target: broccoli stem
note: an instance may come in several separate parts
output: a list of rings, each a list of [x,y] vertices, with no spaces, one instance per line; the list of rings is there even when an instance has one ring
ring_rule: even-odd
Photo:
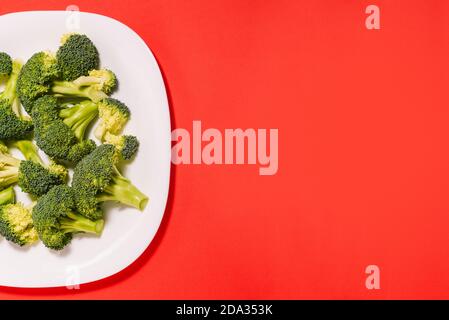
[[[13,187],[10,187],[1,191],[0,192],[0,205],[3,205],[16,202],[15,201],[15,193]]]
[[[30,120],[29,118],[23,115],[22,116],[20,101],[18,97],[16,96],[13,100],[13,101],[11,105],[11,109],[18,118],[24,120]]]
[[[130,180],[122,176],[115,167],[115,174],[113,175],[112,182],[105,188],[101,194],[97,195],[97,199],[99,202],[108,201],[117,201],[123,204],[131,206],[138,209],[142,211],[146,206],[148,202],[148,197],[140,191],[137,187],[132,184]]]
[[[98,114],[94,113],[84,119],[83,121],[72,127],[72,131],[73,131],[75,135],[78,139],[80,141],[84,140],[86,130],[89,125],[96,116]]]
[[[81,93],[80,87],[76,85],[72,82],[66,81],[54,81],[53,84],[51,91],[56,94],[58,94],[70,96],[79,96]]]
[[[20,140],[12,143],[12,145],[18,148],[21,152],[25,158],[25,159],[30,160],[36,163],[40,164],[45,167],[44,163],[38,154],[38,152],[37,148],[33,142],[29,140]]]
[[[60,229],[67,233],[81,232],[97,234],[101,234],[104,226],[104,220],[101,219],[96,221],[93,221],[80,215],[73,212],[69,212],[66,217],[59,220],[60,225]]]
[[[88,86],[83,89],[82,85],[78,85],[72,82],[64,81],[55,81],[51,89],[52,93],[63,96],[80,97],[88,98],[94,102],[97,102],[108,97],[105,93],[100,90],[94,89],[96,88],[92,86]]]
[[[107,128],[104,122],[102,121],[100,121],[100,123],[96,128],[94,132],[95,137],[99,140],[102,141],[104,141],[107,130]]]
[[[4,90],[1,95],[1,98],[6,100],[10,102],[11,104],[17,98],[16,87],[17,81],[20,71],[21,67],[21,63],[14,61],[13,63],[13,67],[12,72],[7,82]],[[18,111],[21,109],[14,111]],[[18,116],[21,114],[17,114]]]
[[[0,189],[8,187],[18,182],[19,168],[17,167],[12,166],[8,166],[5,170],[3,167],[0,171]]]
[[[21,161],[9,155],[10,154],[0,153],[0,189],[7,188],[13,184],[18,182],[19,170],[20,165]]]
[[[86,86],[96,85],[100,83],[98,77],[94,76],[81,76],[73,81],[75,84],[81,87]]]
[[[0,171],[7,170],[11,167],[19,168],[21,162],[22,161],[13,157],[8,154],[2,153],[0,153]]]
[[[1,93],[0,98],[2,100],[8,101],[14,114],[19,118],[23,120],[29,120],[29,118],[23,115],[21,111],[21,106],[19,98],[17,94],[17,81],[22,65],[19,61],[13,61],[12,72],[6,84],[4,91]]]
[[[96,104],[90,101],[85,101],[74,106],[61,110],[59,114],[63,120],[66,125],[70,127],[80,142],[84,139],[85,132],[87,128],[92,121],[98,114],[98,108]]]

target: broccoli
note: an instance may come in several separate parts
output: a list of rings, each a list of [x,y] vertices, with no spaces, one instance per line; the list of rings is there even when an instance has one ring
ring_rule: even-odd
[[[89,100],[85,100],[73,106],[62,108],[59,113],[59,117],[63,119],[63,121],[74,133],[78,140],[84,140],[85,132],[87,127],[98,114],[98,108],[96,104]]]
[[[99,63],[99,55],[97,49],[90,39],[85,35],[72,33],[64,35],[61,40],[61,45],[56,54],[57,63],[61,71],[62,79],[66,81],[72,81],[82,76],[87,76],[90,70],[98,69]]]
[[[79,162],[74,169],[73,181],[72,185],[74,189],[79,213],[84,215],[89,218],[96,218],[101,217],[101,210],[99,210],[99,203],[106,201],[115,201],[143,210],[148,202],[148,197],[135,187],[130,180],[121,175],[116,166],[118,160],[115,147],[109,144],[103,144],[95,149],[94,151]]]
[[[4,152],[0,152],[0,188],[6,188],[17,182],[23,191],[36,196],[40,196],[48,192],[53,186],[63,184],[65,183],[65,178],[67,174],[63,175],[61,167],[57,165],[46,167],[31,160],[20,160]],[[29,156],[33,158],[35,156]]]
[[[139,147],[139,142],[136,136],[128,135],[114,135],[107,132],[105,136],[105,143],[114,145],[116,148],[119,154],[123,160],[128,160],[132,159],[137,152]]]
[[[15,147],[20,150],[21,154],[22,153],[26,160],[31,160],[42,165],[43,166],[45,165],[39,155],[38,152],[37,148],[33,142],[29,140],[17,140],[19,141],[14,141],[9,145]],[[8,153],[8,149],[3,149],[4,153]]]
[[[120,101],[116,99],[110,98],[106,98],[98,103],[98,107],[99,113],[100,123],[95,130],[94,134],[99,141],[104,141],[105,134],[108,132],[115,135],[120,134],[123,128],[129,119],[130,117],[130,110],[125,104]]]
[[[38,240],[38,235],[33,226],[31,211],[34,204],[26,207],[21,203],[10,203],[0,207],[0,234],[9,241],[21,246],[33,244]]]
[[[12,71],[12,65],[13,63],[11,58],[7,53],[1,52],[0,53],[0,79],[2,80],[8,78]]]
[[[0,191],[0,206],[3,205],[11,203],[15,203],[15,194],[14,189],[12,186]]]
[[[105,98],[114,91],[117,85],[117,79],[114,73],[109,70],[104,69],[100,70],[91,70],[88,74],[88,76],[82,76],[72,81],[54,81],[51,88],[51,93],[57,96],[64,97],[86,98],[91,100],[97,102]]]
[[[73,233],[85,232],[100,235],[104,226],[104,220],[93,221],[79,214],[75,210],[75,200],[73,194],[73,190],[67,186],[56,186],[50,190],[47,194],[41,197],[33,209],[32,218],[39,237],[46,247],[56,250],[61,250],[71,242]]]
[[[25,158],[26,160],[30,160],[35,163],[41,166],[46,168],[49,172],[59,177],[60,183],[65,183],[68,177],[68,170],[62,165],[56,163],[52,161],[48,166],[42,160],[38,153],[38,150],[36,146],[32,141],[28,140],[20,140],[18,141],[14,141],[11,145],[19,149]]]
[[[33,129],[33,125],[29,118],[22,115],[20,103],[16,91],[17,78],[22,67],[21,63],[15,60],[12,64],[12,68],[4,90],[0,95],[0,139],[7,140],[24,138],[30,135]]]
[[[7,153],[9,152],[9,149],[8,148],[3,141],[0,141],[0,152]]]
[[[19,75],[17,83],[17,92],[21,102],[26,111],[30,113],[32,109],[34,101],[38,98],[50,92],[51,82],[58,78],[60,74],[60,71],[57,65],[56,58],[55,56],[48,52],[40,52],[33,55],[24,65]]]
[[[83,140],[86,127],[96,116],[98,111],[96,105],[89,101],[84,101],[77,105],[66,108],[59,108],[57,98],[51,96],[45,96],[36,100],[35,105],[31,113],[35,129],[35,139],[38,146],[49,156],[54,159],[71,161],[76,163],[93,150],[96,146],[95,142],[91,140]]]
[[[21,161],[17,159],[2,151],[0,154],[0,190],[8,187],[18,182],[18,169]]]
[[[35,101],[39,98],[45,95],[53,95],[59,97],[84,98],[97,102],[107,97],[115,88],[117,84],[117,80],[115,74],[109,70],[91,70],[87,76],[82,76],[72,81],[60,81],[61,72],[55,55],[47,52],[40,52],[33,55],[25,64],[18,78],[17,89],[20,100],[28,113],[31,113]]]
[[[67,160],[73,162],[73,163],[77,163],[90,153],[96,148],[96,144],[93,140],[89,139],[90,140],[85,140],[80,142],[76,144],[70,149],[68,154],[67,155]]]

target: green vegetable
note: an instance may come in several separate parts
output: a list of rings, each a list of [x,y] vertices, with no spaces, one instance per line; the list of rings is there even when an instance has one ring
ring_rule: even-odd
[[[30,113],[32,109],[34,101],[38,98],[46,94],[50,93],[52,82],[59,77],[60,73],[55,56],[48,52],[40,52],[33,55],[26,63],[23,67],[19,75],[17,83],[17,92],[21,102],[26,111]]]
[[[35,137],[37,145],[50,157],[56,159],[77,162],[92,151],[96,146],[95,142],[91,140],[84,140],[85,131],[87,127],[97,114],[97,106],[93,103],[89,101],[82,102],[72,107],[61,109],[58,105],[57,99],[52,96],[45,96],[36,100],[35,105],[32,111],[32,116],[35,127]]]
[[[69,107],[62,108],[59,112],[59,116],[63,121],[74,133],[78,140],[82,141],[84,138],[86,129],[93,120],[97,117],[98,113],[98,108],[96,104],[89,100],[83,101],[73,106]]]
[[[0,79],[8,77],[11,74],[12,70],[12,60],[10,56],[6,53],[2,52],[0,52]]]
[[[34,229],[31,214],[32,204],[30,207],[26,207],[21,203],[11,203],[0,206],[0,234],[9,241],[21,246],[33,244],[38,240],[38,236],[36,230]]]
[[[98,147],[90,154],[78,163],[74,171],[72,187],[74,188],[78,211],[87,217],[95,219],[101,217],[102,213],[99,207],[100,203],[106,201],[114,201],[143,210],[148,202],[148,197],[144,194],[128,179],[121,175],[116,166],[118,159],[115,147],[109,144],[105,144]]]
[[[20,103],[16,91],[16,87],[18,76],[22,66],[20,62],[14,61],[11,66],[12,68],[4,90],[0,95],[0,139],[5,140],[22,139],[30,136],[33,128],[33,124],[28,117],[22,115]]]
[[[46,168],[50,172],[58,176],[60,181],[63,183],[67,180],[68,174],[68,170],[62,165],[52,162],[48,166],[43,162],[38,153],[38,150],[36,146],[32,141],[28,140],[19,140],[21,141],[16,141],[11,144],[18,148],[24,156],[26,160],[30,160],[35,163],[41,166]]]
[[[67,34],[62,37],[61,42],[62,42],[56,54],[57,63],[61,72],[63,80],[72,81],[82,76],[87,76],[90,70],[98,69],[99,65],[99,55],[97,49],[90,39],[86,35],[76,34]]]
[[[4,152],[0,152],[0,189],[6,188],[18,182],[19,185],[24,192],[37,196],[41,196],[50,190],[54,185],[64,184],[67,174],[62,172],[66,169],[57,165],[52,165],[48,167],[44,167],[43,165],[32,160],[20,160]],[[28,155],[29,158],[35,159],[39,155]]]
[[[10,187],[0,191],[0,206],[3,205],[11,203],[15,203],[15,195],[14,188],[12,187]]]
[[[82,76],[72,81],[61,81],[61,68],[55,55],[47,52],[40,52],[33,55],[26,63],[22,69],[18,79],[17,88],[20,100],[28,113],[31,113],[35,101],[39,98],[45,95],[53,95],[58,97],[84,98],[97,102],[107,97],[115,88],[117,84],[117,80],[115,75],[112,71],[106,70],[91,70],[87,76]]]
[[[26,160],[31,160],[42,165],[44,165],[44,164],[38,153],[38,149],[37,148],[33,142],[29,140],[19,140],[11,143],[11,146],[18,148],[24,156]],[[6,148],[5,152],[8,152]]]
[[[130,110],[125,104],[120,101],[116,99],[111,98],[107,98],[98,103],[98,106],[100,122],[95,131],[95,137],[101,141],[105,141],[104,140],[106,133],[114,134],[115,135],[120,134],[130,117]]]
[[[107,132],[105,136],[105,143],[114,145],[116,148],[119,154],[123,160],[129,160],[133,158],[137,152],[139,147],[139,142],[136,136],[128,135],[114,135]]]
[[[104,220],[93,221],[82,216],[75,211],[75,201],[72,189],[67,186],[56,186],[45,195],[40,198],[33,210],[32,217],[34,224],[40,239],[49,249],[60,250],[70,243],[73,234],[82,232],[100,235],[104,226]]]

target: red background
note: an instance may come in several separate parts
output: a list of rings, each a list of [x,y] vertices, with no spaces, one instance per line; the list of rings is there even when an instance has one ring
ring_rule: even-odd
[[[64,9],[68,4],[77,4],[82,11],[101,13],[120,20],[135,30],[151,47],[163,71],[169,95],[173,126],[191,130],[192,120],[202,120],[203,127],[226,128],[279,128],[279,170],[276,176],[259,176],[256,166],[223,166],[187,165],[174,167],[170,198],[162,226],[150,248],[128,269],[110,278],[70,291],[64,288],[33,290],[0,287],[0,298],[160,298],[164,299],[219,298],[449,298],[449,159],[448,136],[449,104],[449,2],[421,0],[369,1],[297,1],[267,0],[179,1],[169,0],[147,1],[59,1],[16,0],[1,2],[0,13],[30,10]],[[381,30],[371,32],[365,28],[365,7],[374,3],[381,8]],[[365,289],[365,266],[377,264],[381,271],[381,290]]]

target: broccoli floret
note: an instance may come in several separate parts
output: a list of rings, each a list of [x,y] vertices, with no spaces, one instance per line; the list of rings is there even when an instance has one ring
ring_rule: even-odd
[[[68,81],[72,81],[79,77],[88,75],[89,71],[96,69],[98,69],[99,63],[99,55],[97,49],[91,40],[85,35],[73,33],[64,35],[61,40],[61,45],[56,54],[57,62],[61,71],[63,80]]]
[[[56,163],[52,161],[46,168],[52,174],[57,176],[62,183],[64,183],[67,181],[68,177],[68,172],[67,168],[62,165]]]
[[[46,165],[38,154],[38,150],[36,146],[32,141],[28,140],[20,140],[12,143],[11,145],[19,149],[24,156],[26,160],[30,160],[35,163],[45,168],[54,175],[58,176],[61,183],[65,183],[68,177],[68,172],[67,168],[62,165],[56,163],[52,161],[49,165]]]
[[[89,139],[90,140],[85,140],[78,143],[72,146],[68,154],[67,155],[67,160],[74,163],[77,163],[87,155],[91,153],[97,146],[95,142],[93,140]]]
[[[49,157],[60,160],[68,160],[68,155],[72,147],[77,144],[77,139],[73,132],[61,121],[55,121],[50,123],[46,123],[43,125],[39,125],[35,121],[35,137],[36,143]]]
[[[33,225],[31,211],[33,205],[26,207],[21,203],[11,203],[1,206],[0,207],[0,234],[9,241],[21,246],[32,244],[38,240],[38,235]]]
[[[15,203],[15,194],[14,189],[12,186],[0,191],[0,206],[3,205],[11,203]]]
[[[105,135],[105,143],[114,145],[123,160],[128,160],[132,159],[137,152],[139,147],[139,142],[136,136],[130,135],[114,135],[107,132]]]
[[[55,172],[53,167],[46,168],[34,162],[29,160],[25,160],[20,163],[19,169],[18,184],[24,192],[32,194],[36,196],[40,196],[46,193],[54,186],[64,184],[66,180],[66,175],[61,177],[61,173],[58,171]]]
[[[28,114],[32,111],[34,102],[39,98],[45,95],[52,95],[60,97],[85,98],[97,102],[107,97],[107,94],[110,93],[117,84],[117,80],[113,72],[106,70],[94,70],[90,71],[88,76],[83,76],[73,81],[60,81],[60,69],[58,65],[56,57],[52,54],[47,52],[41,52],[32,56],[23,67],[18,80],[17,88],[20,100]]]
[[[78,142],[73,132],[62,122],[57,121],[41,127],[36,127],[35,136],[37,145],[49,156],[54,159],[71,161],[76,163],[93,150],[97,146],[93,140],[87,140]]]
[[[0,79],[6,78],[7,77],[11,74],[12,70],[12,59],[7,53],[1,52],[0,53]]]
[[[18,182],[19,185],[24,192],[29,193],[36,196],[40,196],[48,192],[53,186],[65,183],[65,178],[62,177],[60,172],[55,172],[51,169],[45,167],[31,160],[20,160],[7,153],[0,153],[0,188],[6,188]]]
[[[36,100],[35,105],[31,113],[35,128],[35,137],[37,145],[49,156],[54,159],[77,162],[92,151],[96,146],[94,141],[90,140],[79,140],[84,138],[84,132],[87,126],[97,114],[96,105],[90,102],[85,102],[69,108],[61,109],[58,105],[57,98],[50,96],[45,96]]]
[[[89,217],[95,216],[100,212],[99,207],[100,203],[106,201],[117,201],[123,204],[131,206],[140,210],[144,209],[148,201],[148,197],[135,187],[130,180],[121,175],[116,166],[118,160],[115,147],[109,144],[105,144],[98,147],[90,154],[78,163],[74,170],[73,181],[72,185],[74,189],[79,213]]]
[[[60,71],[57,65],[56,57],[52,54],[48,52],[40,52],[33,55],[26,63],[20,72],[17,84],[17,91],[21,102],[27,112],[30,113],[33,107],[33,104],[36,99],[50,92],[52,82],[59,77]]]
[[[35,228],[41,240],[49,249],[60,250],[70,243],[73,234],[81,232],[91,233],[100,235],[104,226],[104,220],[93,221],[79,214],[75,210],[75,201],[72,189],[67,186],[57,186],[52,189],[45,195],[40,198],[33,209],[32,216]]]
[[[20,103],[16,91],[17,80],[22,66],[20,62],[14,61],[12,65],[12,70],[6,84],[5,90],[0,95],[0,139],[7,140],[24,138],[30,135],[33,129],[33,125],[29,118],[22,115]]]
[[[130,117],[130,110],[125,104],[120,101],[116,99],[110,98],[106,98],[98,103],[98,106],[100,122],[95,131],[95,137],[101,141],[104,141],[104,137],[107,131],[108,132],[115,135],[120,134]]]

